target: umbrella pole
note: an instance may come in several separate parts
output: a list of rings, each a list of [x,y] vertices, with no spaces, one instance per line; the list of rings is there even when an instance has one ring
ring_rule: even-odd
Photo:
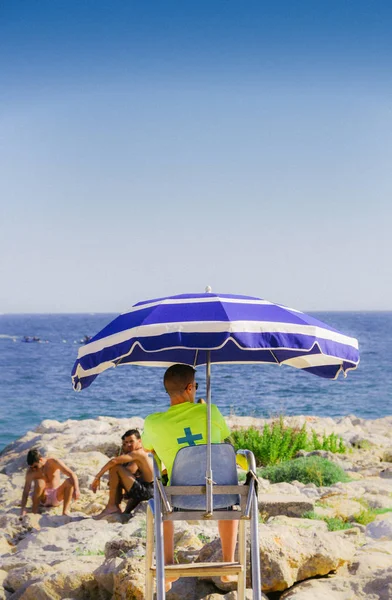
[[[207,351],[206,374],[207,407],[207,449],[206,472],[206,517],[211,517],[213,512],[213,491],[212,468],[211,445],[211,362],[210,351]]]

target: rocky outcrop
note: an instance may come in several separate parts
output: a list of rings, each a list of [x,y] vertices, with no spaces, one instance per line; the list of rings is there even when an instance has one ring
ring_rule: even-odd
[[[338,573],[322,579],[315,579],[300,583],[282,595],[280,600],[337,600],[344,600],[352,598],[356,600],[368,600],[372,599],[383,600],[390,600],[392,596],[392,547],[390,543],[367,544],[357,550],[349,565],[338,571]]]
[[[48,420],[9,446],[0,456],[0,600],[63,600],[67,599],[126,600],[144,598],[145,570],[145,511],[142,505],[131,519],[125,516],[96,521],[90,517],[104,508],[107,498],[105,486],[95,495],[89,489],[93,476],[117,449],[122,433],[130,428],[143,426],[143,419],[117,419],[101,417],[95,420],[58,422]],[[351,475],[351,481],[320,488],[298,482],[271,484],[266,480],[259,481],[260,537],[263,594],[282,592],[281,599],[343,600],[350,598],[392,598],[392,512],[392,478],[391,473],[392,417],[370,421],[349,416],[341,419],[306,417],[286,418],[288,425],[300,427],[305,423],[320,434],[335,433],[342,436],[350,451],[345,455],[327,455]],[[19,506],[24,480],[25,458],[28,449],[34,445],[40,447],[44,453],[62,458],[79,476],[82,497],[74,503],[71,517],[63,517],[59,508],[45,509],[38,515],[30,514],[19,520]],[[193,523],[176,523],[176,557],[179,562],[222,560],[215,522]],[[167,600],[236,600],[233,584],[222,584],[219,578],[181,579],[173,584]],[[336,517],[352,523],[352,528],[344,531],[329,531],[325,521],[300,518],[310,511],[321,517]],[[266,420],[232,416],[228,421],[232,427],[253,425],[261,428]],[[357,515],[370,508],[380,513],[373,522],[362,524],[355,523]],[[251,598],[249,575],[247,597]]]
[[[326,524],[322,521],[284,517],[275,517],[269,519],[266,524],[260,526],[259,536],[260,542],[260,564],[262,576],[262,588],[265,593],[284,590],[290,587],[296,582],[313,577],[327,574],[350,562],[354,555],[358,546],[363,542],[363,536],[356,528],[344,531],[328,532]],[[222,558],[219,540],[216,540],[202,548],[198,558],[199,561],[219,562]],[[223,590],[227,589],[227,584],[222,584],[219,578],[213,578],[215,585]],[[250,578],[246,585],[251,586]]]
[[[264,519],[272,516],[283,515],[290,517],[301,517],[307,512],[314,510],[314,502],[305,497],[299,497],[296,495],[281,495],[276,493],[274,494],[259,494],[259,512]]]

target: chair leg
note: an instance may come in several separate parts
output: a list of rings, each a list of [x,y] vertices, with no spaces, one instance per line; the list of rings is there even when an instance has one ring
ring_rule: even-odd
[[[163,534],[163,525],[162,506],[160,494],[156,482],[156,477],[154,480],[154,523],[155,545],[156,578],[156,600],[165,600],[166,596],[165,585],[164,545]]]
[[[256,491],[252,500],[251,519],[250,527],[251,531],[251,556],[252,566],[251,564],[252,575],[253,600],[261,600],[262,595],[261,588],[260,557],[259,540],[258,519],[259,515],[258,510],[258,501]]]
[[[238,547],[238,559],[243,568],[242,573],[238,576],[237,599],[240,600],[245,600],[246,588],[246,526],[246,522],[243,518],[239,522]]]
[[[151,508],[148,503],[147,508],[147,522],[146,545],[146,577],[145,596],[146,600],[153,600],[153,595],[154,579],[153,574],[151,570],[153,558],[154,538],[154,531],[153,514]]]

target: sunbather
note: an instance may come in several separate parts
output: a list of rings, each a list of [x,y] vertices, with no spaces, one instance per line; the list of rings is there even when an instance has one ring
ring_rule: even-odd
[[[72,498],[78,499],[80,495],[78,479],[75,473],[64,464],[61,460],[50,457],[45,458],[41,454],[38,449],[34,448],[28,451],[27,458],[28,470],[27,470],[21,505],[21,518],[26,514],[26,505],[31,487],[33,483],[32,502],[33,500],[32,513],[38,513],[40,504],[46,507],[53,507],[58,506],[63,502],[63,515],[69,515]],[[61,472],[68,478],[62,482],[60,477]]]
[[[153,495],[153,471],[152,460],[144,450],[142,446],[140,433],[137,429],[133,429],[126,432],[122,437],[122,449],[121,454],[117,457],[113,458],[106,463],[94,478],[91,488],[95,494],[100,484],[100,479],[105,472],[109,471],[109,498],[108,503],[104,510],[93,518],[100,519],[112,514],[123,513],[120,506],[123,499],[129,500],[127,507],[127,512],[129,512],[138,505],[141,501],[150,499]]]

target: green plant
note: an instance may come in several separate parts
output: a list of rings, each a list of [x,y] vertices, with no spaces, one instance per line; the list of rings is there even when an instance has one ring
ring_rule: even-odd
[[[76,557],[77,556],[94,556],[103,555],[106,553],[102,550],[94,550],[96,551],[90,550],[83,550],[79,547],[78,546],[75,550]]]
[[[392,508],[376,508],[371,510],[373,510],[373,511],[376,515],[390,513],[388,512],[392,512]]]
[[[261,466],[272,465],[292,459],[299,450],[311,451],[314,450],[327,450],[333,452],[345,452],[345,447],[342,439],[335,434],[323,435],[321,440],[313,430],[309,436],[305,425],[300,429],[286,426],[282,416],[269,424],[266,423],[261,431],[253,427],[233,431],[231,435],[231,440],[236,450],[246,448],[252,451],[255,456],[257,466]]]
[[[316,500],[318,501],[315,501],[315,506],[321,508],[327,508],[330,506],[327,503],[320,500]]]
[[[317,456],[310,456],[308,457],[300,458],[285,462],[278,465],[257,469],[257,474],[261,477],[268,479],[273,483],[284,482],[290,482],[296,480],[306,484],[313,483],[317,486],[328,486],[338,482],[346,482],[351,480],[346,474],[343,469],[330,461]]]
[[[375,520],[376,514],[373,514],[371,510],[362,509],[359,513],[358,513],[353,516],[353,519],[358,523],[363,525],[367,525],[373,521]]]
[[[206,544],[210,542],[211,540],[210,536],[203,534],[205,533],[200,532],[197,536],[200,541],[204,544]]]
[[[258,519],[259,523],[264,524],[268,520],[269,516],[267,512],[263,511],[259,511],[259,514]]]
[[[360,439],[353,444],[354,448],[364,450],[369,450],[373,447],[372,446],[371,442],[365,439]]]
[[[306,518],[316,520],[320,520],[325,522],[329,531],[337,531],[342,530],[349,529],[353,527],[352,523],[350,523],[346,520],[340,517],[331,517],[321,516],[317,515],[314,511],[308,511],[310,512],[304,513],[303,517]]]
[[[392,509],[387,508],[373,509],[364,509],[355,515],[353,517],[356,522],[363,525],[367,525],[375,520],[376,516],[380,514],[384,514],[392,511]]]

